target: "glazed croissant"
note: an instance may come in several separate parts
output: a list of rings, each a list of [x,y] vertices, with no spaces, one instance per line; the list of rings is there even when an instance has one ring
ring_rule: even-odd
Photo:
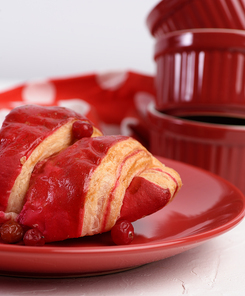
[[[160,209],[172,200],[182,185],[180,177],[174,170],[165,166],[160,162],[138,142],[130,137],[120,136],[104,136],[94,127],[93,137],[85,137],[75,141],[72,136],[71,126],[75,120],[87,120],[72,112],[63,108],[53,107],[48,108],[28,106],[26,113],[23,106],[12,113],[23,115],[21,125],[16,117],[10,114],[4,123],[1,133],[3,146],[0,151],[0,160],[3,165],[5,160],[4,155],[10,154],[15,156],[11,166],[7,168],[5,178],[3,169],[0,178],[0,185],[4,184],[5,191],[0,200],[1,209],[5,216],[9,213],[15,213],[14,218],[22,225],[28,228],[36,228],[43,234],[46,242],[58,241],[67,239],[96,234],[109,231],[119,219],[126,219],[131,222],[153,213]],[[8,126],[10,134],[11,123],[19,129],[12,138],[15,142],[15,146],[9,141],[5,130]],[[39,108],[42,115],[37,121],[30,115],[27,122],[23,119],[33,108],[36,118]],[[26,133],[27,145],[20,145],[19,139],[23,138]],[[21,180],[18,191],[14,188],[17,178]],[[28,161],[32,156],[36,160],[27,165]],[[11,180],[10,184],[5,184],[7,179]],[[61,130],[65,130],[64,134]]]

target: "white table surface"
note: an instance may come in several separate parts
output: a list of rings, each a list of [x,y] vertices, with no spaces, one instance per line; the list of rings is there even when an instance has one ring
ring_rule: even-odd
[[[53,279],[39,279],[19,278],[0,276],[0,295],[45,295],[49,296],[56,295],[75,295],[79,296],[92,295],[111,296],[129,295],[140,296],[150,295],[159,296],[157,295],[178,296],[184,295],[193,296],[245,296],[245,219],[240,224],[228,232],[205,243],[200,246],[175,256],[156,262],[152,263],[124,272],[107,275],[83,278]],[[0,91],[12,86],[14,82],[2,81],[0,84]]]

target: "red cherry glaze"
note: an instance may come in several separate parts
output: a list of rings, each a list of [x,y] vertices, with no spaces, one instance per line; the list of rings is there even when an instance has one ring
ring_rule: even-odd
[[[23,238],[24,244],[28,246],[41,246],[45,244],[45,239],[41,232],[37,229],[33,228],[34,229],[29,229],[25,234]]]
[[[129,244],[133,241],[134,235],[134,230],[133,226],[129,221],[125,220],[118,220],[111,230],[111,236],[114,243],[118,245],[124,245]]]
[[[91,137],[93,133],[93,126],[88,122],[83,121],[79,120],[78,120],[74,122],[72,127],[72,131],[74,138],[78,140],[81,139],[85,137]]]
[[[21,226],[21,225],[14,221],[7,221],[2,225],[0,229],[1,239],[6,243],[14,243],[18,242],[22,239],[23,235],[23,229]]]
[[[126,219],[132,222],[137,220],[147,215],[149,215],[159,210],[165,206],[168,202],[171,196],[169,189],[165,189],[143,178],[143,177],[138,176],[133,178],[133,179],[126,191],[124,198],[123,203],[120,214],[120,219]]]

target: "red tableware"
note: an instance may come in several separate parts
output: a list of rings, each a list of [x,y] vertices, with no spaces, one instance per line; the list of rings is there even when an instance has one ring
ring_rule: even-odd
[[[196,28],[223,28],[245,30],[245,4],[244,0],[162,0],[151,10],[146,20],[147,26],[152,35],[157,38],[168,33],[179,30],[184,30]]]
[[[157,67],[155,82],[156,86],[156,109],[163,110],[174,107],[209,105],[216,106],[225,105],[230,107],[239,109],[241,106],[245,106],[245,31],[237,30],[213,29],[195,29],[188,31],[181,31],[172,33],[158,40],[155,47],[155,59]]]
[[[184,185],[175,200],[165,208],[154,214],[134,222],[135,237],[130,245],[117,246],[113,243],[109,233],[94,236],[68,240],[34,247],[30,246],[4,244],[0,242],[0,273],[4,275],[38,277],[63,277],[95,275],[116,272],[159,260],[178,254],[195,247],[233,228],[243,219],[245,212],[245,197],[237,188],[225,180],[209,172],[182,163],[167,159],[159,158],[162,162],[178,171],[182,177]]]
[[[238,187],[245,194],[245,184],[244,180],[245,172],[245,115],[241,115],[234,117],[234,114],[220,113],[213,112],[212,114],[206,112],[192,109],[188,113],[187,109],[180,110],[180,109],[171,110],[168,114],[157,111],[152,103],[148,107],[148,112],[150,135],[150,151],[154,154],[173,159],[197,166],[212,172],[228,180]]]

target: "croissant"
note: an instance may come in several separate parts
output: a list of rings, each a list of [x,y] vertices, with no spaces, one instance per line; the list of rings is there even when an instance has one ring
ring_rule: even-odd
[[[56,107],[25,106],[13,110],[7,117],[0,132],[1,137],[0,150],[0,162],[4,168],[0,176],[0,183],[3,193],[0,199],[0,203],[3,219],[13,219],[27,229],[37,229],[45,238],[45,242],[51,242],[92,235],[109,231],[119,220],[123,219],[132,222],[157,211],[171,202],[182,185],[181,178],[175,170],[167,167],[159,161],[144,147],[137,141],[132,138],[124,136],[103,136],[101,132],[94,126],[92,136],[74,140],[72,125],[78,120],[90,122],[85,118],[67,109]]]
[[[58,154],[40,163],[36,166],[32,175],[24,206],[19,216],[19,223],[31,227],[35,227],[42,232],[47,242],[62,240],[105,232],[111,229],[118,219],[124,218],[130,221],[134,221],[158,210],[171,201],[181,185],[180,178],[176,172],[162,164],[154,157],[138,142],[130,138],[122,136],[105,136],[93,138],[83,138]]]
[[[33,169],[38,161],[40,161],[55,153],[57,153],[71,144],[73,140],[71,131],[73,123],[78,120],[89,122],[89,120],[81,115],[65,108],[57,107],[44,107],[32,105],[26,105],[13,109],[6,117],[0,131],[0,162],[1,166],[0,177],[0,186],[1,190],[0,203],[0,222],[16,218],[23,206],[23,200],[29,185],[29,180]],[[93,136],[103,135],[95,126]]]

